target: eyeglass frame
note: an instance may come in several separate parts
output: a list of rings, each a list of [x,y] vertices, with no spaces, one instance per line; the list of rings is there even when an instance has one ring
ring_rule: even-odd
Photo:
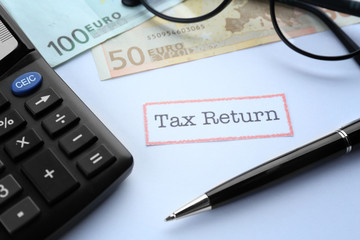
[[[319,60],[326,60],[331,61],[348,59],[353,57],[360,64],[360,47],[328,16],[323,12],[319,10],[317,6],[306,2],[314,2],[310,0],[305,1],[301,0],[300,1],[294,0],[270,0],[270,13],[273,26],[275,31],[279,37],[288,47],[302,55]],[[351,53],[338,56],[324,56],[315,54],[302,50],[291,43],[283,34],[276,20],[275,7],[275,1],[301,8],[312,13],[321,19],[329,28],[347,49]],[[192,23],[206,20],[218,14],[230,4],[232,0],[223,0],[219,6],[210,12],[201,16],[192,18],[178,18],[169,16],[155,10],[148,4],[146,0],[122,0],[123,4],[130,7],[142,4],[148,11],[161,18],[172,22],[183,23]],[[324,3],[320,0],[314,0],[319,2],[319,6],[331,9],[337,11],[336,7],[329,8],[329,4]],[[354,13],[350,11],[345,13],[352,14]]]
[[[157,11],[150,6],[147,2],[146,0],[122,0],[122,3],[127,6],[136,6],[140,4],[141,4],[148,10],[155,15],[161,18],[172,22],[183,23],[193,23],[203,21],[208,19],[218,14],[230,4],[232,0],[222,0],[222,3],[216,8],[210,12],[201,16],[192,18],[178,18],[169,16]]]

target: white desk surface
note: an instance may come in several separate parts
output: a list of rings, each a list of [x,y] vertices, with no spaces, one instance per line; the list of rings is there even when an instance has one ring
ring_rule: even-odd
[[[360,153],[355,151],[336,160],[297,175],[272,187],[215,210],[173,222],[164,222],[164,218],[174,210],[218,184],[257,165],[335,130],[360,116],[360,67],[352,60],[337,62],[326,62],[306,58],[290,50],[282,43],[275,43],[191,62],[101,82],[98,77],[92,55],[89,51],[55,69],[59,74],[115,135],[133,154],[135,162],[133,172],[106,201],[77,225],[65,234],[62,239],[142,239],[146,240],[193,239],[263,239],[272,240],[337,239],[358,240],[360,235],[360,203]],[[267,95],[285,93],[295,136],[231,141],[146,146],[143,115],[143,103],[151,102]]]

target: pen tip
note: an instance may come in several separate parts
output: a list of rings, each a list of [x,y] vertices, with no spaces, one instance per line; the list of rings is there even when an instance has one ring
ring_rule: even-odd
[[[174,220],[176,217],[174,214],[172,214],[168,216],[165,220],[166,222]]]

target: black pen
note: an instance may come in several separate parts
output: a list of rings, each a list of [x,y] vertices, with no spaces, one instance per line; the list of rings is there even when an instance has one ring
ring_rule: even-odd
[[[221,184],[217,186],[171,214],[164,220],[168,221],[180,218],[216,208],[236,199],[250,192],[266,185],[272,182],[306,167],[327,159],[351,152],[353,148],[357,146],[360,142],[360,119],[352,122],[338,130],[321,138],[262,164]]]

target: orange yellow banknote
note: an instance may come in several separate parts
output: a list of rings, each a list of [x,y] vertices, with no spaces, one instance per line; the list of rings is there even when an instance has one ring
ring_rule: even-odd
[[[92,51],[101,80],[104,80],[139,72],[185,62],[247,48],[279,40],[273,28],[269,11],[269,2],[262,0],[234,0],[226,9],[214,17],[205,21],[191,24],[182,24],[170,22],[156,17],[93,48]],[[293,18],[301,15],[295,15],[288,19],[284,19],[280,21],[291,21],[295,32],[298,36],[318,31],[321,28],[315,28],[309,23],[298,21]],[[192,6],[188,6],[186,0],[170,11],[186,11],[190,8],[201,13],[203,4],[212,4],[205,0],[191,1]],[[338,14],[331,14],[332,18],[345,25],[356,23],[360,19]]]

